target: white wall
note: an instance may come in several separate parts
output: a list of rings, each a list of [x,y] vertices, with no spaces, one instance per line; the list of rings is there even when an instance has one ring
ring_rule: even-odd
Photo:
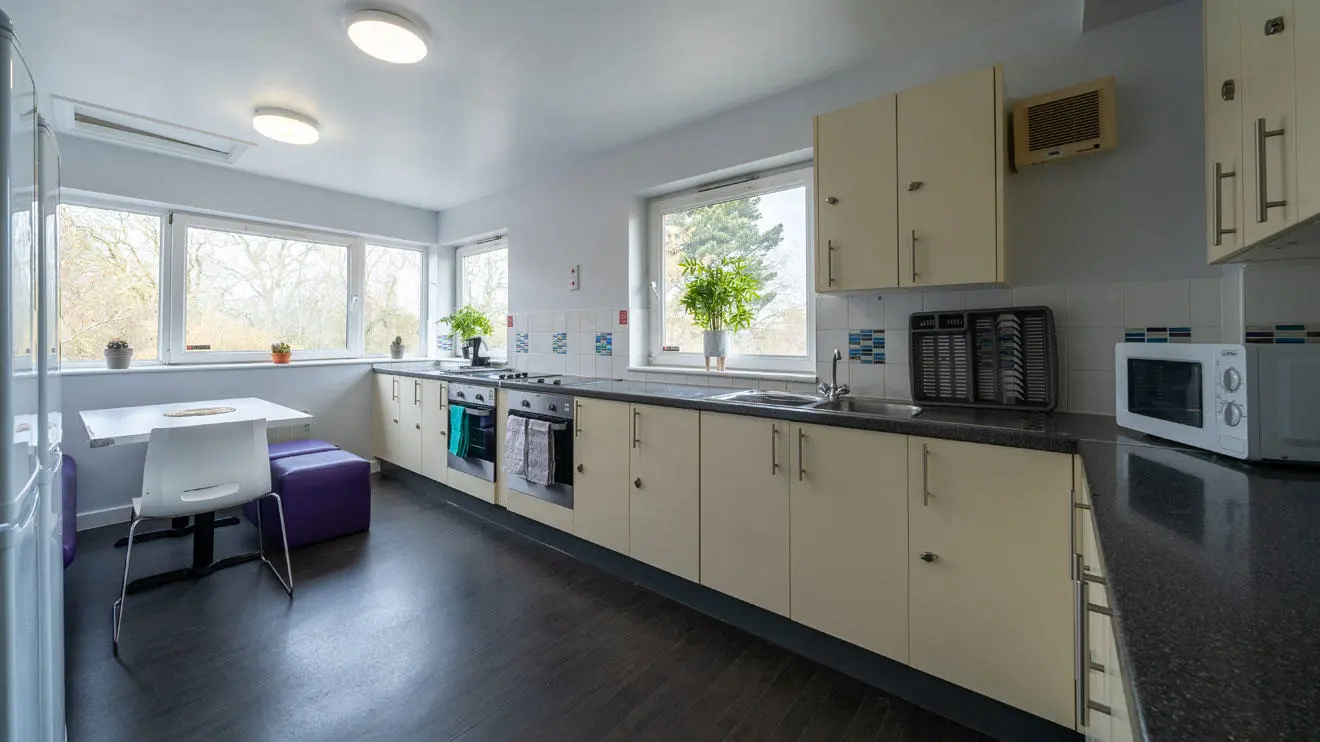
[[[315,417],[311,424],[311,437],[328,440],[363,457],[370,456],[371,383],[370,363],[276,367],[268,365],[242,369],[200,369],[194,368],[65,375],[62,380],[63,411],[65,423],[64,449],[78,464],[80,528],[128,520],[128,501],[140,495],[145,443],[92,449],[77,414],[79,410],[256,396],[291,408],[309,410]]]

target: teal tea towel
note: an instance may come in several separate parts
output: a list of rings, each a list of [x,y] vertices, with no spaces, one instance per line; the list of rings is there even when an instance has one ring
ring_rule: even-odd
[[[466,410],[463,406],[450,404],[450,428],[449,453],[462,458],[466,458],[469,451],[469,417]]]

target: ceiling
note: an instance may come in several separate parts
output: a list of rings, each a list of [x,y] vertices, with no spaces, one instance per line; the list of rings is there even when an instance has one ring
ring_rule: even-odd
[[[875,56],[897,54],[1057,0],[405,0],[392,6],[422,18],[431,29],[431,54],[419,64],[399,67],[370,58],[353,47],[343,28],[347,5],[340,0],[9,0],[5,5],[41,91],[258,143],[233,168],[401,203],[441,210],[468,201],[519,179],[840,71]],[[262,140],[250,127],[255,106],[290,107],[320,120],[322,140],[309,148]]]

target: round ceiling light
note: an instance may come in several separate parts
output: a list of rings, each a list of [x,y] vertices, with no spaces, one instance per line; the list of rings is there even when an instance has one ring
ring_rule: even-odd
[[[276,108],[259,108],[254,112],[253,127],[261,134],[271,139],[288,144],[305,145],[313,144],[319,140],[319,132],[317,123],[314,119],[292,111]]]
[[[428,53],[427,45],[419,25],[394,13],[378,10],[359,10],[349,16],[347,28],[348,34],[353,43],[364,52],[378,59],[395,64],[409,64],[421,61]]]

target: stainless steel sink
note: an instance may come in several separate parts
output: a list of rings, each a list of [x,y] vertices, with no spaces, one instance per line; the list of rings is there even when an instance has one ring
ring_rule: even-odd
[[[812,409],[827,411],[865,415],[906,418],[914,417],[921,412],[921,408],[913,405],[863,397],[850,397],[846,396],[831,400],[825,400],[813,405]]]
[[[709,397],[711,401],[720,401],[746,404],[796,408],[807,407],[822,401],[820,397],[784,392],[749,390],[735,392]]]

